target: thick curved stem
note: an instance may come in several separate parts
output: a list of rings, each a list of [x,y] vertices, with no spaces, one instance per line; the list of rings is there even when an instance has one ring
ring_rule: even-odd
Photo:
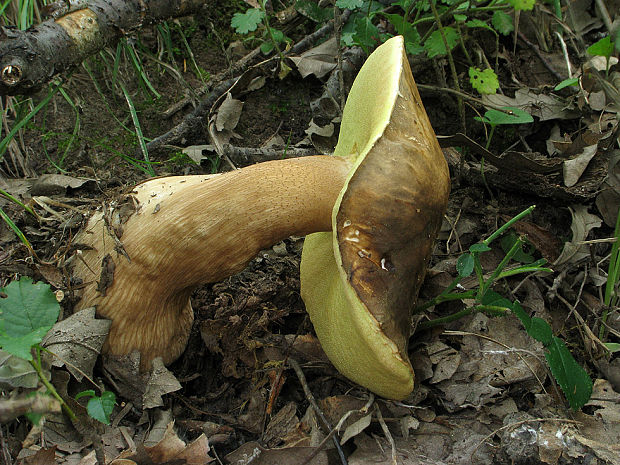
[[[85,284],[80,307],[96,305],[98,314],[113,321],[104,350],[114,354],[125,354],[138,349],[142,354],[142,367],[147,368],[154,357],[162,356],[165,364],[174,361],[185,348],[193,317],[189,299],[192,291],[200,284],[219,281],[241,270],[261,250],[291,235],[303,235],[313,232],[330,230],[332,208],[347,176],[349,165],[341,158],[315,156],[302,158],[267,162],[219,175],[172,177],[154,179],[138,185],[124,201],[94,216],[75,242],[92,247],[92,251],[82,248],[74,268],[74,276],[82,279]],[[119,218],[128,211],[133,214],[123,223]]]

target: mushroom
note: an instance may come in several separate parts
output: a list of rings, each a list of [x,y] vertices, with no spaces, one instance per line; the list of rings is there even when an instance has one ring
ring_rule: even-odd
[[[161,356],[165,364],[173,362],[185,348],[193,319],[189,295],[200,284],[219,281],[241,270],[261,250],[291,235],[308,235],[302,255],[302,295],[323,348],[338,370],[354,381],[385,397],[404,398],[413,388],[413,372],[407,354],[412,309],[447,201],[449,177],[446,163],[425,112],[406,59],[402,37],[394,37],[378,48],[368,59],[355,80],[344,110],[336,156],[320,156],[265,162],[224,174],[156,178],[139,184],[128,195],[94,215],[75,241],[81,246],[72,272],[83,281],[81,307],[96,305],[98,314],[113,321],[104,350],[117,356],[139,349],[142,369],[148,368],[155,357]]]
[[[75,239],[79,252],[72,274],[84,281],[80,304],[82,308],[96,305],[98,315],[113,320],[103,351],[116,355],[124,355],[136,350],[141,351],[141,369],[147,369],[155,357],[161,356],[166,365],[179,357],[186,345],[193,320],[190,295],[199,285],[220,281],[240,271],[262,250],[289,236],[331,230],[330,216],[332,208],[349,170],[348,162],[340,158],[325,156],[312,156],[302,158],[272,161],[217,175],[198,175],[157,178],[138,184],[128,196],[92,216],[85,228]]]
[[[335,367],[348,378],[385,398],[402,399],[413,390],[414,373],[406,351],[412,327],[411,315],[448,199],[450,184],[448,167],[422,103],[405,54],[402,37],[394,37],[381,46],[368,58],[355,80],[344,109],[339,139],[334,155],[346,159],[354,166],[333,208],[331,232],[316,233],[306,237],[301,260],[301,294],[322,347]]]

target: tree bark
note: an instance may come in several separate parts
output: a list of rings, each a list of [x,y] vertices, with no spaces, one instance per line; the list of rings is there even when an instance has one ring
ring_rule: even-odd
[[[143,26],[195,13],[206,4],[206,0],[90,0],[78,6],[72,3],[71,11],[57,18],[48,20],[25,31],[9,27],[0,27],[0,95],[28,94],[36,91],[55,76],[70,69],[106,46],[114,44],[122,37],[132,33]]]

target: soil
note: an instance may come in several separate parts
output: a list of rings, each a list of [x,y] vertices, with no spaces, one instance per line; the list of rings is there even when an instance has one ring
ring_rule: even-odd
[[[514,316],[495,318],[479,312],[441,326],[417,331],[410,341],[410,354],[416,373],[416,390],[403,403],[375,399],[367,426],[348,429],[356,419],[363,423],[369,393],[340,375],[323,355],[299,294],[299,267],[303,238],[293,237],[261,252],[241,274],[197,289],[192,298],[195,320],[185,353],[168,368],[180,383],[180,389],[165,394],[161,407],[142,410],[133,372],[126,366],[115,372],[118,361],[100,360],[94,370],[95,383],[118,394],[112,427],[88,426],[102,435],[107,460],[126,450],[136,463],[173,463],[142,458],[136,450],[154,426],[174,420],[176,434],[187,444],[206,433],[212,448],[209,457],[228,463],[249,463],[244,447],[263,453],[262,463],[301,463],[322,436],[303,386],[305,382],[333,427],[347,411],[356,411],[339,431],[354,436],[341,447],[351,464],[390,463],[393,446],[399,463],[618,463],[620,434],[618,359],[605,355],[590,328],[599,334],[601,281],[585,279],[602,268],[610,243],[593,243],[583,260],[559,266],[554,274],[505,278],[494,288],[503,295],[520,300],[528,312],[549,321],[555,334],[561,337],[595,383],[595,399],[579,412],[572,412],[544,362],[544,349],[527,335]],[[101,58],[87,61],[95,81],[84,69],[76,69],[65,87],[74,105],[59,95],[33,121],[18,143],[24,158],[6,156],[2,167],[11,188],[49,219],[39,224],[17,205],[3,201],[2,208],[29,238],[37,258],[33,258],[4,222],[0,226],[0,278],[3,286],[23,275],[50,283],[54,291],[64,291],[63,316],[71,315],[77,300],[72,294],[68,268],[58,267],[71,253],[71,240],[90,213],[119,192],[148,177],[117,154],[142,159],[126,101]],[[533,259],[556,260],[571,237],[572,212],[582,205],[599,215],[594,203],[598,188],[569,196],[556,195],[556,181],[543,173],[549,187],[544,196],[518,181],[510,183],[502,172],[485,186],[473,171],[460,170],[465,164],[450,163],[453,183],[450,204],[420,296],[420,303],[439,295],[456,275],[456,257],[521,211],[536,203],[534,213],[516,227],[516,234],[527,234]],[[324,81],[311,76],[303,79],[294,71],[282,80],[268,73],[265,85],[240,97],[244,104],[231,144],[242,147],[262,147],[277,135],[291,148],[303,141],[313,116],[310,103],[324,92]],[[127,60],[119,71],[135,104],[144,136],[153,139],[176,125],[191,108],[186,107],[166,119],[163,112],[202,84],[187,59],[176,58],[184,83],[155,61],[143,58],[149,80],[162,98],[142,89]],[[93,450],[88,432],[82,445],[58,434],[54,423],[33,431],[27,423],[14,421],[1,426],[4,454],[21,464],[24,457],[55,444],[58,463],[74,463]],[[193,29],[188,41],[201,68],[213,76],[227,70],[228,61],[245,53],[223,49],[232,38],[215,36],[211,27],[195,27],[194,19],[185,19],[181,26]],[[506,73],[533,87],[555,80],[532,51],[521,43],[512,55],[512,42],[506,39]],[[156,175],[203,174],[231,168],[211,155],[194,165],[177,147],[151,155]],[[533,152],[543,152],[552,124],[541,122],[515,130],[498,128],[490,149],[496,155],[520,140]],[[453,96],[422,90],[423,100],[436,133],[448,135],[461,131]],[[33,192],[36,179],[53,172],[63,156],[62,174],[90,180],[76,188],[55,184]],[[459,301],[439,304],[415,319],[420,321],[442,317],[465,308]],[[55,368],[54,383],[73,393],[88,388],[88,382],[64,379]],[[484,273],[493,270],[506,252],[497,247],[483,259]],[[418,83],[435,85],[438,78],[431,68],[413,69]],[[332,443],[312,463],[341,463]],[[483,143],[486,135],[468,112],[469,137]],[[156,51],[157,40],[152,30],[140,35],[140,47]],[[605,224],[586,235],[589,240],[611,237],[612,229]],[[306,380],[301,381],[287,363],[291,358],[301,364]],[[79,135],[65,156],[65,149],[79,114]],[[206,129],[200,137],[186,141],[186,146],[208,144]],[[220,16],[200,22],[224,30]],[[286,459],[276,459],[276,448],[290,447]],[[569,132],[581,123],[568,120],[561,128]],[[296,40],[312,30],[295,29]],[[617,343],[618,326],[607,339]],[[44,442],[30,441],[38,431]],[[62,218],[54,222],[49,207]],[[48,211],[33,201],[47,202]],[[465,289],[477,284],[465,280]]]

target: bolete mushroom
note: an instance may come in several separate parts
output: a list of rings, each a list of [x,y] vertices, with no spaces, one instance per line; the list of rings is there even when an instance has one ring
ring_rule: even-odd
[[[325,352],[343,374],[383,396],[401,399],[412,390],[413,374],[407,355],[411,312],[446,204],[449,188],[448,169],[421,102],[405,55],[402,37],[394,37],[378,48],[368,59],[356,79],[346,104],[335,156],[319,156],[267,162],[220,175],[168,177],[150,180],[138,185],[125,199],[93,216],[75,242],[83,245],[75,262],[74,275],[83,281],[81,306],[96,305],[98,314],[113,321],[104,351],[120,355],[139,349],[143,369],[158,355],[168,364],[181,354],[186,345],[193,318],[189,295],[200,284],[219,281],[241,270],[261,250],[291,235],[315,233],[307,237],[302,258],[302,295]]]
[[[260,251],[289,236],[329,230],[331,210],[349,170],[348,161],[327,155],[266,162],[218,175],[199,175],[157,178],[138,184],[127,197],[93,216],[75,241],[80,248],[73,272],[85,284],[81,294],[80,307],[97,306],[97,315],[113,320],[103,351],[116,355],[124,355],[136,350],[141,351],[141,367],[146,370],[155,357],[161,356],[165,365],[173,362],[184,351],[194,317],[190,302],[191,293],[201,284],[220,281],[242,270]]]
[[[406,397],[413,390],[414,374],[406,351],[411,331],[411,312],[424,277],[427,263],[447,205],[450,183],[447,165],[418,93],[405,53],[402,37],[396,37],[387,41],[370,56],[355,79],[344,110],[338,143],[334,155],[346,159],[355,167],[349,175],[333,209],[331,231],[306,236],[301,261],[301,294],[323,349],[337,369],[350,379],[384,397],[398,399]]]

